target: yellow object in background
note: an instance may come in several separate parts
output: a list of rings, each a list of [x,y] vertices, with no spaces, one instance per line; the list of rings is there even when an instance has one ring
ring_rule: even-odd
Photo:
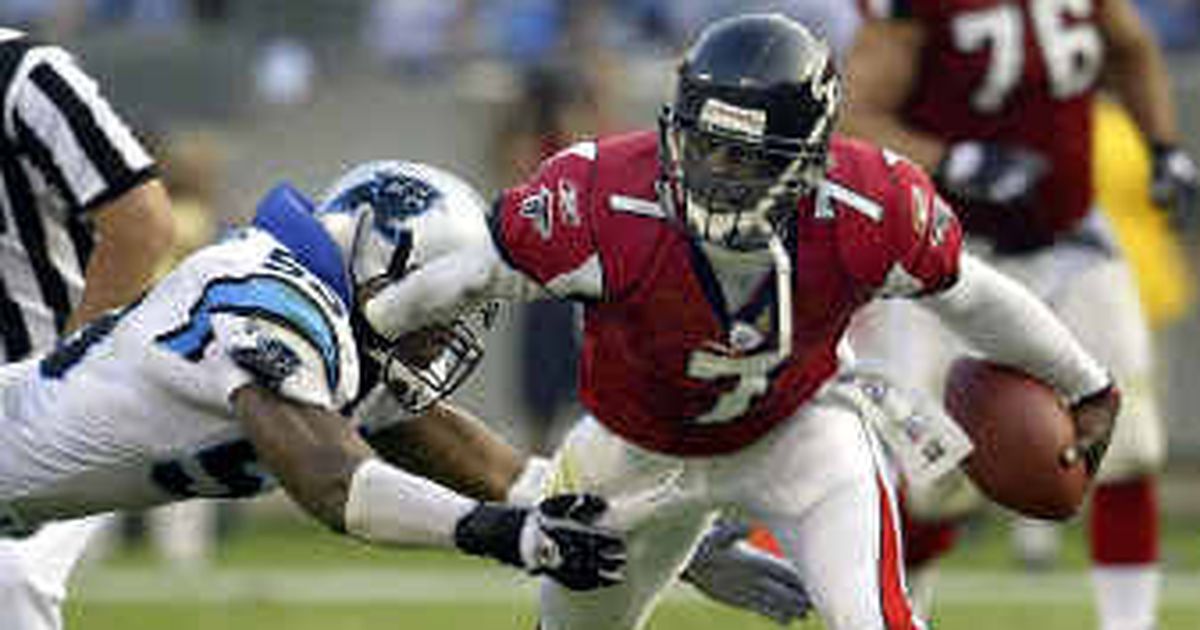
[[[1097,100],[1093,166],[1097,198],[1116,231],[1121,245],[1135,273],[1143,306],[1151,327],[1156,329],[1172,324],[1189,311],[1194,297],[1193,281],[1184,250],[1171,230],[1166,214],[1154,205],[1150,198],[1150,157],[1142,137],[1132,120],[1122,108],[1113,102]]]

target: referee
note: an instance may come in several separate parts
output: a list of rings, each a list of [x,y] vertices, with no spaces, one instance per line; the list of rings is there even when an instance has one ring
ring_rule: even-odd
[[[96,82],[82,71],[67,51],[35,40],[18,31],[0,28],[0,356],[6,364],[46,351],[58,337],[104,311],[135,299],[144,289],[159,258],[169,249],[173,235],[168,196],[155,172],[154,162],[100,93]],[[61,606],[67,578],[89,537],[102,521],[88,519],[50,525],[22,541],[0,540],[0,628],[7,630],[59,630],[62,626]]]

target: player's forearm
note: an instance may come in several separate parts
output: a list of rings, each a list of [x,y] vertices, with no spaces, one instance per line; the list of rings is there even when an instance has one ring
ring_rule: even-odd
[[[528,301],[547,295],[538,285],[505,262],[492,240],[488,238],[449,253],[409,273],[403,282],[392,283],[371,298],[363,308],[364,316],[378,333],[391,338],[437,323],[446,323],[468,306],[493,300]]]
[[[1105,66],[1106,80],[1129,112],[1148,141],[1173,144],[1179,141],[1169,75],[1165,61],[1152,31],[1142,22],[1136,9],[1129,0],[1112,0],[1104,4],[1101,20],[1108,48]]]
[[[232,399],[236,413],[261,462],[274,474],[291,497],[305,510],[335,531],[344,531],[343,513],[349,494],[353,473],[360,464],[373,456],[371,449],[353,430],[346,420],[326,410],[289,401],[267,389],[256,385],[249,385],[236,390]]]
[[[481,500],[503,500],[510,486],[523,469],[524,457],[492,430],[464,410],[442,403],[434,406],[419,417],[393,424],[370,435],[367,440],[381,457],[406,469],[435,480],[457,491]]]
[[[995,361],[1016,367],[1054,385],[1063,396],[1074,402],[1107,386],[1110,380],[1104,368],[1091,357],[1051,310],[1020,284],[970,256],[964,254],[959,281],[944,293],[921,299],[922,303],[936,312],[944,322]]]
[[[149,180],[102,207],[94,210],[96,242],[85,272],[85,283],[82,298],[67,324],[68,332],[110,309],[125,305],[138,297],[152,280],[157,263],[170,249],[174,233],[167,194],[158,180]]]
[[[1110,73],[1109,78],[1112,87],[1148,142],[1165,143],[1177,143],[1179,138],[1169,76],[1165,61],[1151,39],[1133,48],[1123,55],[1118,56],[1109,62]]]
[[[867,139],[879,145],[899,152],[931,171],[937,166],[945,151],[944,143],[935,136],[919,132],[905,124],[901,116],[902,109],[916,79],[915,69],[925,38],[922,28],[913,22],[868,21],[860,30],[846,64],[846,98],[840,129],[843,133]]]
[[[389,544],[453,546],[456,529],[461,519],[477,507],[477,503],[431,481],[415,476],[382,462],[345,419],[329,411],[288,401],[256,384],[238,389],[233,398],[234,406],[260,460],[278,479],[288,493],[302,508],[332,529],[372,542]]]
[[[859,107],[854,110],[848,107],[842,130],[846,134],[870,140],[881,146],[901,154],[917,163],[927,171],[934,172],[944,156],[947,149],[947,144],[935,136],[917,131],[904,124],[897,112],[873,110]]]

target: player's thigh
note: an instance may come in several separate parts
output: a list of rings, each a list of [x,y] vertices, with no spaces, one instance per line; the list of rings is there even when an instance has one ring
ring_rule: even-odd
[[[866,425],[847,410],[825,407],[813,416],[824,426],[840,427],[810,441],[808,445],[824,454],[800,450],[791,460],[807,460],[807,464],[783,462],[772,464],[776,471],[803,477],[792,477],[797,489],[789,499],[768,491],[768,502],[750,502],[750,515],[764,522],[777,538],[786,556],[796,564],[824,621],[833,630],[868,628],[915,628],[912,610],[903,589],[903,569],[898,516],[894,492],[885,470],[880,446]]]
[[[1122,391],[1122,409],[1118,418],[1111,446],[1100,472],[1100,480],[1118,479],[1150,472],[1160,467],[1165,456],[1165,432],[1157,401],[1157,386],[1153,365],[1152,342],[1130,267],[1119,259],[1107,259],[1090,267],[1055,300],[1058,313],[1087,349],[1112,372]]]
[[[767,513],[802,515],[825,498],[835,487],[860,482],[873,474],[875,463],[867,440],[870,435],[865,422],[859,418],[852,404],[834,396],[834,390],[842,385],[832,381],[815,398],[796,410],[790,418],[750,446],[734,454],[712,459],[705,470],[714,498],[720,505],[737,507],[752,514]]]
[[[632,528],[646,518],[664,515],[703,499],[703,487],[697,483],[698,476],[685,459],[645,450],[617,436],[591,417],[585,417],[571,429],[554,455],[548,480],[544,485],[544,493],[587,492],[606,498],[609,508],[604,518],[608,525],[622,529]]]
[[[541,630],[633,630],[644,625],[660,593],[675,580],[685,565],[702,533],[711,521],[711,512],[693,504],[689,509],[674,511],[671,516],[647,519],[626,532],[627,558],[624,581],[618,585],[587,592],[570,591],[552,580],[543,578],[541,588]]]
[[[626,535],[627,552],[626,581],[616,586],[583,593],[570,591],[550,580],[543,580],[541,595],[542,629],[620,630],[636,628],[645,620],[657,595],[678,574],[707,524],[712,510],[695,475],[681,459],[647,452],[624,441],[590,419],[584,419],[569,433],[555,456],[547,492],[590,492],[604,497],[610,506],[603,522],[622,531]]]

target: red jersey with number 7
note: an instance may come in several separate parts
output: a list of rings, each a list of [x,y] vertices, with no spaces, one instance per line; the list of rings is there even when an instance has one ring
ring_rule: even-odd
[[[831,146],[832,165],[821,191],[799,202],[786,242],[791,259],[792,351],[784,357],[778,350],[775,274],[765,267],[761,282],[742,307],[729,309],[708,254],[659,201],[656,132],[639,132],[576,145],[547,160],[531,179],[502,193],[493,216],[493,235],[507,262],[557,295],[582,301],[586,315],[580,370],[580,396],[585,407],[610,430],[647,449],[680,455],[705,455],[735,451],[755,441],[806,402],[837,369],[837,348],[852,314],[872,297],[914,295],[939,291],[957,278],[961,236],[957,221],[918,166],[862,142],[835,138]]]
[[[1032,149],[1051,161],[1051,170],[1026,207],[1010,208],[955,204],[968,233],[979,232],[1016,247],[1048,243],[1054,236],[1074,227],[1091,209],[1093,196],[1091,174],[1092,102],[1104,61],[1104,40],[1098,23],[1104,0],[859,0],[868,17],[917,22],[925,33],[914,84],[901,114],[907,124],[950,141],[973,139]]]

